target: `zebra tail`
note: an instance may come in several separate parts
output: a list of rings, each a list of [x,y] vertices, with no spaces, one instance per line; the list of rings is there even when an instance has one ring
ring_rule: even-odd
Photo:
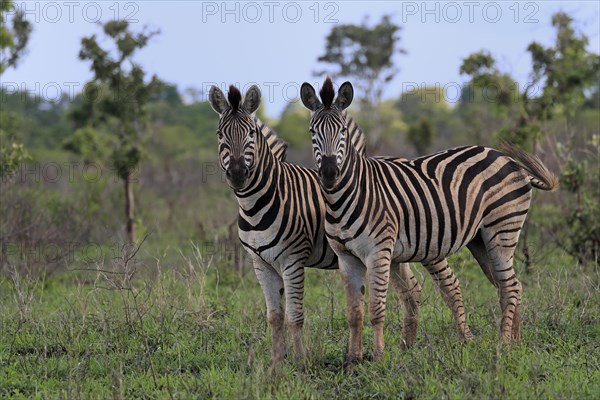
[[[533,187],[546,191],[555,191],[559,185],[558,177],[551,172],[547,168],[537,156],[529,154],[526,152],[507,142],[503,142],[500,147],[501,151],[514,160],[522,168],[529,174],[530,181]]]

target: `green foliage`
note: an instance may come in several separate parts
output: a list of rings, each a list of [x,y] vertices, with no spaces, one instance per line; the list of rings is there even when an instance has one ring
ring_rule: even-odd
[[[331,75],[335,77],[351,77],[359,81],[359,86],[381,79],[385,82],[389,82],[397,72],[394,67],[393,56],[403,51],[396,47],[400,37],[396,35],[400,30],[399,26],[393,23],[390,16],[384,15],[379,23],[372,27],[366,26],[366,21],[359,25],[336,25],[327,36],[325,54],[319,57],[317,61],[335,65],[340,68]],[[325,71],[316,74],[321,76]]]
[[[464,74],[474,76],[488,76],[496,74],[495,65],[495,60],[489,52],[485,51],[481,51],[476,53],[473,53],[463,60],[463,62],[460,68],[460,74]]]
[[[16,67],[19,60],[25,51],[32,29],[30,22],[26,20],[23,10],[19,9],[14,9],[13,1],[9,0],[1,0],[0,5],[0,76],[8,67]],[[8,13],[12,13],[12,28],[8,28],[9,25],[7,19]]]
[[[71,125],[65,112],[70,104],[66,95],[55,101],[49,101],[39,96],[30,94],[26,91],[9,92],[4,88],[0,88],[1,103],[0,118],[2,125],[1,129],[5,130],[9,136],[13,136],[18,142],[22,142],[27,148],[56,148],[71,134]],[[10,119],[14,122],[7,123]]]
[[[397,46],[400,39],[398,33],[402,28],[392,22],[391,16],[385,14],[379,23],[371,27],[366,24],[366,19],[361,25],[344,24],[336,25],[327,36],[325,53],[319,57],[317,61],[337,66],[339,70],[329,73],[334,78],[351,78],[360,103],[361,110],[365,116],[362,126],[368,133],[368,141],[377,148],[384,128],[378,108],[382,98],[383,89],[394,77],[398,70],[394,65],[394,56],[405,51]],[[320,76],[329,71],[319,71],[314,74]]]
[[[129,243],[135,242],[134,227],[134,193],[130,183],[130,177],[137,168],[143,158],[144,140],[146,135],[147,104],[164,85],[155,75],[147,84],[144,80],[146,74],[141,67],[132,60],[136,50],[142,49],[157,32],[148,32],[134,33],[129,30],[129,22],[116,20],[104,24],[104,34],[113,40],[118,57],[112,57],[109,50],[103,49],[98,43],[95,35],[82,39],[82,48],[79,54],[79,59],[91,61],[91,69],[94,73],[93,88],[98,94],[95,100],[86,98],[81,109],[71,114],[75,123],[93,126],[99,123],[115,121],[117,129],[105,129],[104,132],[112,132],[116,145],[112,147],[109,157],[118,177],[124,181],[126,231]],[[93,136],[79,135],[78,139],[88,139]],[[67,145],[67,148],[77,149],[76,147]],[[102,89],[107,89],[107,93],[102,94]],[[86,147],[94,147],[94,142]],[[75,145],[76,140],[70,142]]]
[[[112,144],[110,135],[104,132],[99,131],[90,126],[85,126],[78,129],[63,143],[63,148],[81,157],[84,162],[104,161],[108,156],[109,150]]]
[[[391,144],[398,143],[402,138],[407,129],[407,125],[403,119],[403,115],[398,108],[396,100],[390,99],[381,102],[377,108],[377,112],[380,117],[380,121],[382,126],[381,138],[383,143]],[[369,120],[364,118],[362,113],[357,113],[356,117],[361,127],[368,128]],[[350,113],[354,116],[355,113],[351,109]],[[369,133],[367,130],[367,136]]]
[[[533,85],[542,85],[542,95],[528,105],[530,109],[529,113],[542,120],[552,118],[556,112],[561,111],[570,117],[585,101],[587,88],[598,83],[600,64],[600,55],[587,51],[588,39],[585,35],[577,33],[573,26],[573,20],[567,13],[559,12],[552,16],[552,24],[556,29],[555,45],[547,48],[537,42],[533,42],[529,45],[528,50],[531,56],[533,65],[531,77]]]
[[[496,138],[498,142],[506,141],[530,152],[534,152],[531,142],[533,138],[539,137],[542,131],[542,127],[538,121],[528,121],[526,117],[521,116],[514,126],[504,126],[497,131]]]
[[[0,179],[2,179],[11,176],[20,166],[25,161],[31,159],[31,157],[28,152],[24,149],[23,144],[13,142],[7,145],[4,144],[6,139],[4,139],[1,130],[0,132],[0,142],[4,142],[0,147]]]
[[[499,71],[496,66],[496,61],[488,51],[481,51],[472,54],[465,58],[460,68],[460,73],[469,76],[470,80],[462,91],[457,110],[467,129],[472,140],[479,144],[490,144],[492,137],[491,133],[498,132],[500,138],[522,146],[529,137],[527,131],[528,127],[519,128],[507,127],[516,116],[522,113],[522,108],[518,85],[510,76]]]
[[[113,117],[117,122],[117,128],[114,133],[117,143],[110,156],[115,168],[123,179],[128,175],[128,171],[136,168],[141,159],[146,111],[147,104],[161,84],[155,75],[148,84],[144,80],[145,74],[142,68],[133,61],[134,52],[146,46],[148,42],[157,32],[143,32],[135,34],[129,31],[128,21],[109,21],[104,26],[104,33],[113,40],[118,54],[116,58],[111,57],[110,51],[99,46],[95,35],[82,39],[82,48],[79,54],[80,60],[89,60],[95,77],[90,89],[99,93],[95,102],[86,97],[81,108],[72,113],[73,120],[79,125],[86,124],[96,125]]]
[[[118,177],[124,180],[129,178],[135,166],[137,166],[141,160],[142,154],[138,146],[134,145],[122,146],[115,150],[111,155],[111,160]]]
[[[566,218],[566,224],[568,228],[568,235],[564,235],[565,246],[568,251],[582,263],[597,263],[600,257],[600,134],[594,134],[587,147],[583,153],[575,154],[571,151],[563,166],[560,177],[562,188],[573,194],[575,200],[570,206]],[[565,151],[562,145],[559,149]]]
[[[431,145],[432,139],[433,134],[431,125],[426,118],[421,118],[418,124],[410,125],[407,134],[407,138],[410,143],[416,148],[417,154],[421,155],[425,155],[428,149]]]
[[[0,77],[8,67],[16,67],[19,59],[24,52],[32,29],[31,25],[25,18],[22,10],[13,10],[14,6],[12,1],[8,0],[1,0],[0,5]],[[23,144],[16,141],[18,126],[19,128],[19,118],[5,107],[5,91],[3,87],[0,92],[2,107],[0,111],[0,179],[4,178],[13,174],[25,160],[31,159]],[[12,13],[12,28],[8,28],[8,23],[7,19],[9,12]]]
[[[308,129],[310,118],[310,112],[299,102],[292,102],[287,105],[274,129],[292,148],[306,148],[311,146],[311,138]]]
[[[19,130],[20,121],[18,117],[15,113],[0,111],[0,179],[1,179],[11,176],[19,167],[23,162],[32,158],[21,143],[17,142],[14,133]]]
[[[0,272],[13,271],[32,279],[50,275],[65,269],[72,260],[72,249],[83,247],[90,243],[95,244],[109,240],[114,230],[107,227],[114,225],[111,209],[115,207],[113,191],[105,190],[108,177],[102,180],[97,179],[96,173],[88,180],[83,169],[75,167],[70,174],[63,170],[62,178],[54,184],[45,183],[41,165],[47,165],[43,160],[25,166],[29,173],[17,172],[11,181],[0,183],[0,201],[3,211],[0,215],[0,241],[2,253],[0,257]],[[55,187],[68,181],[68,190],[60,191]],[[65,165],[52,161],[55,166]]]
[[[415,134],[414,128],[419,128],[422,119],[426,120],[430,131],[431,139],[426,139],[419,148],[421,150],[428,147],[428,144],[449,142],[452,143],[459,141],[464,128],[462,122],[457,114],[450,106],[446,98],[446,94],[442,88],[438,86],[426,87],[418,87],[409,91],[402,93],[396,103],[396,107],[401,113],[403,122],[413,127],[413,134]],[[405,129],[409,143],[415,145],[414,141],[415,137],[408,137],[408,130]],[[421,151],[417,150],[417,154],[423,154]],[[441,148],[438,144],[437,148]]]
[[[188,104],[170,104],[166,101],[160,100],[149,105],[149,118],[152,122],[154,126],[163,127],[169,125],[174,127],[179,126],[189,132],[194,136],[194,142],[190,142],[195,147],[187,147],[186,151],[194,151],[210,149],[212,155],[216,146],[216,135],[217,119],[208,102],[196,102]],[[183,140],[187,140],[188,134],[184,133],[182,137],[171,137],[170,140],[176,141]],[[175,143],[166,145],[169,146],[175,145]],[[158,154],[161,150],[157,148]]]
[[[556,29],[555,44],[548,48],[534,41],[527,47],[532,59],[532,70],[529,83],[523,92],[519,92],[513,79],[507,74],[502,73],[497,69],[495,61],[489,52],[483,51],[472,54],[463,60],[460,72],[470,76],[469,89],[475,89],[476,93],[493,88],[492,98],[498,100],[482,105],[481,96],[476,95],[472,103],[465,102],[463,96],[459,109],[478,139],[481,132],[492,125],[500,140],[508,140],[529,151],[536,151],[538,141],[544,135],[543,123],[561,115],[567,116],[567,122],[586,101],[590,101],[586,95],[593,88],[598,88],[600,64],[600,55],[587,51],[588,37],[575,31],[572,18],[562,11],[552,16],[552,24]],[[499,124],[491,124],[486,116],[490,109],[501,115],[508,111],[512,116]],[[540,93],[537,97],[533,92]]]
[[[584,137],[585,133],[575,134],[572,125],[576,117],[582,118],[581,108],[584,104],[593,105],[594,101],[592,94],[598,87],[600,56],[587,50],[588,40],[586,36],[575,31],[573,19],[565,13],[559,12],[552,16],[552,24],[557,31],[553,46],[546,47],[534,41],[528,47],[532,62],[530,81],[522,92],[506,92],[507,87],[517,87],[509,76],[499,71],[491,54],[484,51],[470,55],[463,62],[460,72],[471,76],[469,84],[472,88],[495,86],[499,100],[492,108],[502,113],[508,112],[509,118],[494,126],[482,119],[490,105],[461,105],[462,113],[477,136],[478,132],[493,127],[497,139],[508,141],[530,152],[538,153],[540,139],[548,135],[550,122],[554,120],[555,126],[561,126],[563,140],[572,144],[575,136]],[[562,220],[550,228],[555,242],[565,248],[581,262],[598,262],[599,226],[594,222],[600,219],[600,210],[598,204],[599,192],[591,187],[598,187],[598,173],[589,171],[600,171],[597,156],[591,158],[581,153],[575,158],[567,157],[562,166],[561,180],[570,193]],[[528,258],[528,226],[533,220],[529,219],[523,234],[524,252]],[[541,225],[554,225],[544,221]],[[599,134],[596,121],[595,133]],[[529,262],[527,258],[526,269]]]
[[[418,87],[412,90],[402,93],[398,101],[397,105],[402,114],[405,121],[411,124],[419,121],[423,117],[430,119],[434,119],[436,115],[448,115],[451,110],[446,98],[446,96],[442,88],[438,86]]]

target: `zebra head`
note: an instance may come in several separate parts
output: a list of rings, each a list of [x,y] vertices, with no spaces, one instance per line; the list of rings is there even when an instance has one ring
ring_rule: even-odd
[[[212,86],[209,93],[209,101],[214,111],[218,113],[220,117],[217,129],[219,160],[221,167],[225,172],[228,183],[234,190],[243,189],[255,165],[256,135],[260,134],[253,117],[260,103],[261,92],[254,84],[247,92],[242,103],[242,96],[238,89],[231,85],[226,99],[222,91],[217,86]]]
[[[327,77],[322,88],[319,93],[320,101],[317,97],[314,88],[306,82],[302,85],[300,93],[303,104],[311,111],[310,130],[312,137],[313,152],[320,180],[326,189],[333,189],[340,177],[340,173],[348,144],[347,123],[343,111],[351,104],[353,97],[353,88],[350,82],[345,82],[340,86],[337,97],[334,102],[335,92],[331,79]]]

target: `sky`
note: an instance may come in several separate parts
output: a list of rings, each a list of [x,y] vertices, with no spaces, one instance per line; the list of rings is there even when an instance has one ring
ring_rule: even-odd
[[[82,37],[102,33],[100,24],[116,17],[127,19],[134,30],[160,29],[160,33],[135,58],[148,72],[176,85],[181,90],[191,87],[206,91],[214,84],[225,90],[231,83],[243,89],[257,83],[261,89],[267,115],[277,118],[289,102],[296,101],[300,85],[305,81],[318,84],[323,78],[314,76],[313,71],[327,69],[327,65],[317,63],[317,58],[324,52],[327,35],[336,24],[358,24],[368,17],[367,24],[375,24],[384,15],[392,15],[393,22],[401,26],[399,45],[407,52],[394,57],[400,71],[384,90],[384,98],[398,97],[402,91],[418,86],[435,85],[447,88],[450,102],[455,100],[459,88],[467,79],[459,74],[460,63],[470,54],[483,49],[490,50],[502,71],[510,73],[523,87],[527,81],[532,62],[525,48],[534,40],[546,46],[553,44],[555,33],[550,23],[552,14],[562,9],[576,19],[576,28],[590,39],[589,49],[600,54],[600,1],[449,1],[347,1],[303,2],[263,1],[241,2],[205,1],[15,1],[15,6],[25,11],[33,26],[28,52],[16,69],[10,69],[1,76],[1,84],[8,90],[28,90],[52,101],[64,94],[73,97],[92,76],[88,63],[77,59]],[[108,46],[108,40],[104,39],[100,43]]]

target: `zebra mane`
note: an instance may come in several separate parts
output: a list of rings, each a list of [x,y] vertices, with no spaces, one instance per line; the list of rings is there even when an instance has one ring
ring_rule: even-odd
[[[335,96],[335,92],[332,81],[328,75],[319,93],[323,106],[327,109],[331,107],[333,100]]]
[[[286,141],[279,137],[276,132],[258,118],[255,115],[254,120],[262,134],[265,138],[271,152],[280,162],[285,162],[287,154],[287,149],[288,145]]]
[[[242,97],[240,92],[234,85],[230,85],[229,87],[228,96],[228,100],[233,111],[233,112],[237,112],[239,108]]]

